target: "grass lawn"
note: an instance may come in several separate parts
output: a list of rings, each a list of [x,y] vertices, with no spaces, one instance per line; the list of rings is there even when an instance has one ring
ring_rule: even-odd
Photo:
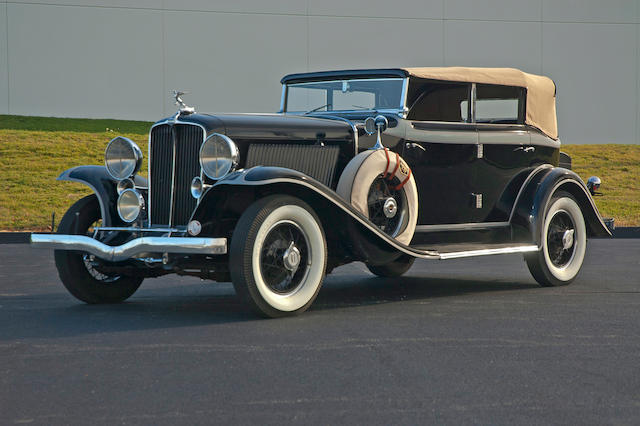
[[[83,196],[92,193],[89,188],[79,183],[55,181],[56,177],[67,168],[88,164],[103,164],[103,153],[108,141],[119,134],[128,137],[141,146],[146,157],[142,172],[146,174],[146,159],[147,133],[151,123],[131,121],[43,118],[0,115],[0,230],[47,230],[50,225],[52,211],[56,214],[56,224],[72,203]],[[615,218],[616,226],[640,226],[640,145],[566,145],[561,149],[572,156],[574,170],[585,180],[592,175],[598,175],[603,181],[601,191],[606,195],[594,198],[602,216]]]

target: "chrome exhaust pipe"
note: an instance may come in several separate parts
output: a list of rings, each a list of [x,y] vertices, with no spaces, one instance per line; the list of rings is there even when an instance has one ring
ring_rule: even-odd
[[[105,260],[115,262],[130,259],[141,253],[166,253],[219,255],[227,253],[227,238],[170,237],[143,237],[132,240],[119,246],[110,246],[100,242],[88,236],[57,234],[31,234],[31,246],[37,248],[52,248],[58,250],[70,250],[86,252]]]

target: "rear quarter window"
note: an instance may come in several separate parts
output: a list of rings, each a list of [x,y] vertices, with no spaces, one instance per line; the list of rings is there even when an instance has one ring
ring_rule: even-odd
[[[524,124],[524,107],[525,92],[524,88],[516,87],[495,85],[477,84],[476,89],[476,103],[475,114],[476,122],[481,123],[514,124]]]

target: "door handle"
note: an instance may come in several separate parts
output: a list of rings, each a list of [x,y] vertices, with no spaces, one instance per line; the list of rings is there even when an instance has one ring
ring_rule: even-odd
[[[513,152],[520,151],[522,151],[526,153],[534,152],[535,151],[535,147],[531,146],[525,147],[521,146],[519,147],[514,149]]]

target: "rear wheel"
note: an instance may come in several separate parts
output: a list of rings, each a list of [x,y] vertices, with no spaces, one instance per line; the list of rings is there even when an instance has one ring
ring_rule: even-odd
[[[525,259],[532,275],[541,286],[559,286],[568,284],[574,280],[582,266],[586,250],[586,228],[581,209],[573,197],[567,192],[558,192],[549,202],[542,228],[541,243],[541,250],[535,253],[526,254]]]
[[[314,211],[306,204],[297,198],[281,195],[274,195],[258,200],[243,213],[233,233],[230,249],[230,270],[233,284],[236,291],[257,313],[269,317],[280,317],[304,312],[315,300],[324,278],[327,258],[326,240],[319,220]]]
[[[370,272],[380,277],[397,277],[402,275],[408,271],[414,263],[415,259],[414,257],[407,255],[402,255],[397,259],[391,262],[385,264],[379,265],[366,265]]]
[[[76,251],[60,250],[54,250],[54,256],[60,279],[66,288],[73,296],[82,301],[90,304],[105,303],[116,303],[124,301],[136,291],[142,282],[143,278],[101,273],[93,264],[93,257],[86,253]],[[65,234],[93,235],[93,227],[101,222],[101,217],[99,203],[95,195],[90,195],[79,200],[65,213],[58,227],[58,233]]]

